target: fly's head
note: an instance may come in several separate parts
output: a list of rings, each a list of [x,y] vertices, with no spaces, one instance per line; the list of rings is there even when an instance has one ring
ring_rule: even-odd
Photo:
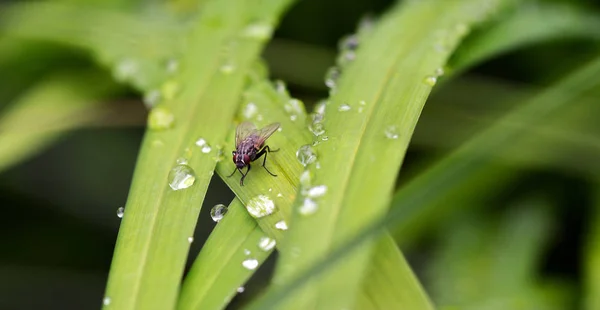
[[[233,157],[233,161],[235,164],[237,168],[242,168],[246,166],[250,163],[250,156],[247,154],[245,154],[235,151],[232,152]]]

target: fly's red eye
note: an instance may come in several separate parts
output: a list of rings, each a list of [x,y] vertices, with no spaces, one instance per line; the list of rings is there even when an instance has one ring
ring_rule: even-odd
[[[232,159],[235,164],[236,162],[236,156],[237,155],[233,154]]]
[[[248,164],[249,162],[250,164],[250,159],[249,155],[244,155],[244,163]]]

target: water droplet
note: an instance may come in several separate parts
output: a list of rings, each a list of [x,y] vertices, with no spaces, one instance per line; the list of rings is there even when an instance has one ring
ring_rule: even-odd
[[[248,249],[244,249],[244,254],[248,256],[249,255],[251,254],[251,251]]]
[[[332,89],[336,88],[337,82],[338,79],[341,73],[338,67],[330,67],[326,73],[325,78],[325,82],[326,86]]]
[[[237,292],[239,293],[243,293],[245,290],[246,289],[242,286],[241,286],[237,288]]]
[[[230,62],[225,62],[220,68],[220,72],[224,74],[230,74],[234,72],[236,68],[234,64]]]
[[[281,96],[285,98],[287,98],[289,97],[289,93],[287,90],[286,83],[280,80],[275,80],[277,81],[274,81],[276,92]]]
[[[256,104],[252,102],[248,102],[243,109],[243,114],[244,118],[249,119],[250,119],[257,115],[258,111],[258,108]]]
[[[309,198],[305,198],[303,201],[302,205],[299,206],[298,212],[303,215],[309,215],[313,214],[317,211],[318,207],[316,202],[313,200]]]
[[[305,113],[304,105],[302,101],[298,99],[294,98],[291,98],[293,99],[288,100],[286,104],[284,106],[285,111],[292,115],[293,116],[304,115]]]
[[[277,196],[278,197],[283,197],[283,194],[282,193],[278,193]]]
[[[435,85],[437,81],[437,77],[436,76],[430,75],[431,76],[426,76],[423,81],[426,84],[430,86],[434,86]]]
[[[327,191],[327,186],[325,185],[319,185],[310,188],[307,190],[306,195],[312,198],[320,197],[324,195]]]
[[[315,166],[317,170],[318,169],[321,169],[321,165],[320,162],[317,162]]]
[[[167,73],[171,74],[176,73],[179,67],[179,63],[177,59],[171,58],[166,61],[166,69]]]
[[[329,139],[328,136],[324,136],[320,139],[323,141],[327,141]]]
[[[283,220],[280,221],[275,224],[275,228],[280,230],[284,230],[284,231],[288,229],[287,223]]]
[[[397,126],[393,125],[387,126],[384,132],[385,136],[389,139],[398,139],[399,135]]]
[[[211,146],[207,143],[205,139],[201,138],[199,138],[195,143],[197,146],[201,148],[202,153],[210,153],[211,149],[212,150]]]
[[[275,210],[275,205],[273,201],[269,197],[265,195],[258,195],[250,200],[246,206],[247,211],[255,218],[260,218],[272,214]]]
[[[442,67],[438,67],[435,71],[435,76],[438,77],[443,76],[444,74],[444,69]]]
[[[155,107],[151,110],[149,114],[147,123],[149,128],[153,130],[163,130],[171,128],[173,125],[175,118],[172,112],[166,107],[160,105]]]
[[[356,59],[356,52],[352,50],[343,50],[339,55],[336,60],[336,65],[337,63],[340,67],[344,67]]]
[[[119,81],[126,81],[131,79],[137,74],[139,69],[139,65],[137,61],[133,59],[129,58],[125,58],[118,62],[115,69],[114,74],[115,79]]]
[[[157,105],[161,99],[161,93],[159,90],[155,89],[150,91],[145,94],[143,98],[143,102],[146,107],[146,108],[150,109]]]
[[[263,236],[259,241],[258,246],[261,250],[265,251],[269,251],[273,249],[276,245],[276,240],[266,236]]]
[[[194,239],[193,237],[188,237],[187,239],[188,243],[192,244],[191,243],[195,240]]]
[[[300,185],[304,188],[306,188],[310,187],[312,180],[312,176],[310,170],[304,170],[301,174],[299,178]]]
[[[177,159],[176,162],[178,164],[185,165],[189,162],[186,161],[188,160],[182,157],[181,157]]]
[[[366,106],[366,101],[364,100],[360,100],[359,103],[359,105],[364,106]]]
[[[273,31],[273,27],[270,23],[264,22],[255,22],[248,25],[243,29],[242,34],[243,37],[254,39],[262,41],[267,40],[271,37]]]
[[[258,260],[257,260],[253,258],[247,258],[242,262],[242,266],[247,269],[249,270],[253,270],[257,268],[259,264]]]
[[[338,46],[339,50],[354,50],[358,48],[359,44],[359,40],[357,35],[355,34],[351,34],[353,35],[348,35],[343,37],[340,41]]]
[[[176,81],[172,80],[168,81],[166,81],[161,87],[162,96],[163,96],[165,100],[170,100],[174,99],[177,94],[179,90],[179,85]]]
[[[222,204],[218,204],[214,206],[213,206],[211,210],[210,211],[210,215],[213,221],[215,222],[219,222],[224,216],[227,212],[228,211],[228,207]]]
[[[306,166],[316,161],[317,159],[317,155],[313,149],[309,144],[307,144],[302,146],[297,150],[296,155],[297,158],[300,163],[304,166]]]
[[[314,113],[315,113],[322,116],[324,115],[326,110],[326,106],[328,105],[328,101],[326,100],[320,100],[319,102],[315,104],[314,109]]]
[[[291,121],[296,121],[298,116],[296,115],[291,115],[290,118]]]
[[[117,210],[116,215],[117,213],[118,218],[123,218],[124,214],[124,207],[119,207]]]
[[[172,168],[168,176],[169,186],[174,190],[178,190],[185,189],[193,185],[196,179],[194,171],[192,168],[186,165],[177,165],[173,168]]]
[[[111,298],[109,297],[104,297],[103,301],[103,305],[106,306],[110,305],[111,303]]]
[[[276,130],[279,132],[283,131],[282,130],[282,127],[280,127]]]
[[[345,111],[349,111],[351,108],[351,106],[347,104],[344,103],[339,106],[338,111],[344,112]]]
[[[325,133],[325,129],[323,123],[314,121],[308,125],[309,132],[310,131],[317,137]]]

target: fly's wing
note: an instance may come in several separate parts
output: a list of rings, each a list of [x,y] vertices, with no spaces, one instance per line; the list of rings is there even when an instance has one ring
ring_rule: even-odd
[[[246,121],[245,121],[238,125],[238,126],[236,130],[236,138],[235,136],[236,147],[240,142],[244,140],[252,134],[256,134],[256,127],[253,123]]]
[[[256,140],[254,141],[254,145],[256,149],[260,149],[260,148],[269,137],[280,127],[280,123],[273,123],[271,124],[266,126],[256,131]]]

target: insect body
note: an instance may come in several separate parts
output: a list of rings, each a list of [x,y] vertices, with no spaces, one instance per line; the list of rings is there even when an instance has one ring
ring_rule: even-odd
[[[280,127],[280,123],[275,123],[268,125],[261,129],[257,129],[255,125],[246,121],[239,125],[236,130],[236,150],[232,152],[233,158],[236,168],[229,177],[233,176],[237,170],[243,175],[240,181],[240,185],[243,186],[243,182],[251,168],[250,163],[258,159],[264,155],[263,166],[267,172],[273,176],[277,176],[269,171],[265,165],[268,152],[277,152],[278,150],[271,150],[268,145],[265,145],[265,141]],[[242,168],[248,166],[246,173],[243,172]]]

